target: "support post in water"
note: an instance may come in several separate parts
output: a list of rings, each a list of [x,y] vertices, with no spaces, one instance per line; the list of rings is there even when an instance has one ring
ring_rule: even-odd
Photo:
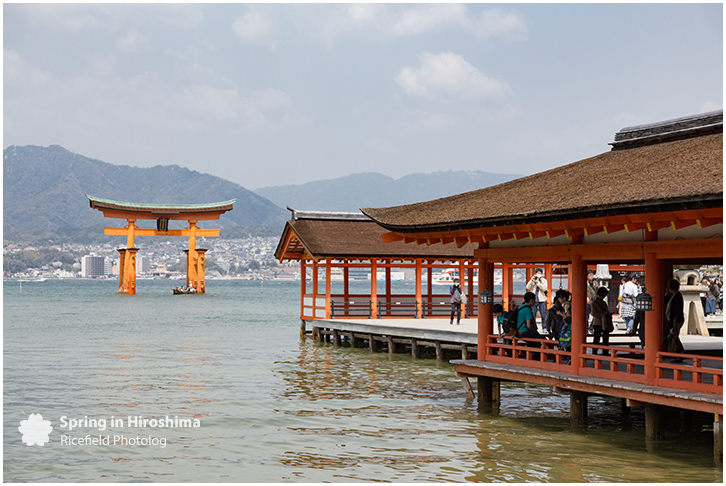
[[[713,437],[714,441],[714,458],[717,464],[723,464],[723,415],[716,414],[714,424],[714,433]]]
[[[571,421],[574,426],[581,426],[585,424],[587,419],[587,410],[588,406],[587,401],[587,394],[583,392],[574,390],[570,392],[570,401]]]

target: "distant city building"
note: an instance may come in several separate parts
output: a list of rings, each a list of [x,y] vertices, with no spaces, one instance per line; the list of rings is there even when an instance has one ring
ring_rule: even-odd
[[[105,258],[105,265],[104,269],[105,275],[113,275],[114,273],[114,260],[111,258]]]
[[[82,258],[81,265],[81,277],[98,277],[107,275],[106,271],[107,269],[105,257],[93,255],[87,255]]]
[[[150,272],[151,268],[151,262],[149,256],[137,256],[136,261],[136,266],[137,274],[145,274]]]

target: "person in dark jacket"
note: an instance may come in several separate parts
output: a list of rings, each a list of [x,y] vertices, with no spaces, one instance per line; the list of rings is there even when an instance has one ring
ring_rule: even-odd
[[[459,283],[459,279],[455,278],[452,286],[450,286],[450,291],[451,299],[450,297],[451,309],[450,324],[453,325],[454,318],[456,315],[457,323],[459,326],[461,318],[461,308],[463,291]]]
[[[668,293],[671,295],[667,302],[665,315],[670,332],[664,341],[666,344],[666,351],[673,352],[683,352],[683,346],[679,339],[680,331],[685,321],[684,312],[684,302],[683,297],[679,290],[681,284],[677,279],[673,279],[668,282]],[[673,360],[677,362],[683,361],[682,357]]]
[[[593,344],[599,344],[602,335],[602,343],[605,347],[609,345],[609,338],[610,330],[609,326],[612,322],[611,315],[606,298],[610,290],[604,287],[599,287],[596,293],[596,297],[592,300],[592,309],[594,336]],[[607,354],[606,350],[602,349],[600,354]],[[597,354],[597,349],[594,353]]]

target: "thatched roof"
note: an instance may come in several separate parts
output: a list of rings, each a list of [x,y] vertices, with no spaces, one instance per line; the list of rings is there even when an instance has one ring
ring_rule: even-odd
[[[386,230],[360,213],[322,213],[295,211],[293,218],[287,222],[275,253],[276,259],[291,258],[299,258],[305,248],[311,256],[318,258],[382,258],[405,259],[420,258],[449,259],[470,258],[477,244],[468,244],[460,248],[453,246],[405,244],[401,241],[384,243],[382,237]]]
[[[634,127],[627,130],[637,135],[629,140],[638,139],[638,143],[629,146],[625,143],[609,152],[543,172],[494,186],[445,198],[403,206],[362,209],[363,213],[387,229],[401,233],[430,232],[546,222],[628,214],[637,214],[678,210],[723,207],[723,139],[722,122],[714,124],[711,118],[701,132],[691,126],[677,134],[653,127]]]

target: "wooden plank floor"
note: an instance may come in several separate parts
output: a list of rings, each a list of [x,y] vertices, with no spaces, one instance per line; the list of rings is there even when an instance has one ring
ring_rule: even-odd
[[[462,319],[460,325],[449,325],[449,319],[434,318],[422,319],[394,318],[390,319],[366,319],[338,318],[336,319],[319,319],[312,321],[310,325],[333,330],[357,332],[363,334],[373,334],[392,335],[397,337],[471,344],[477,345],[478,324],[476,318]],[[711,336],[685,335],[680,337],[686,353],[691,353],[723,351],[723,338],[719,336]],[[609,337],[611,345],[625,345],[638,341],[637,337],[623,335],[623,331],[619,331]],[[587,342],[591,344],[593,337],[587,336]]]

